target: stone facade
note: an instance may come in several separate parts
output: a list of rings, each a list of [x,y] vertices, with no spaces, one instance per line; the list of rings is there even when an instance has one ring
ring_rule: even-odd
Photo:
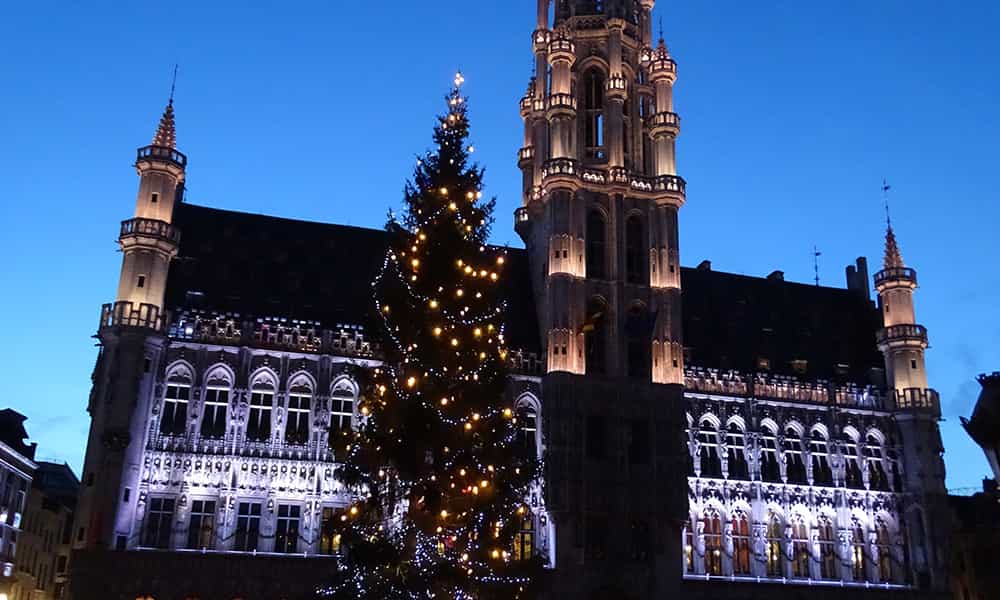
[[[532,45],[537,72],[519,106],[526,130],[519,157],[525,196],[513,219],[527,249],[509,251],[508,336],[513,349],[509,390],[525,417],[521,439],[546,459],[545,478],[529,499],[537,517],[521,531],[518,553],[542,555],[549,568],[544,584],[551,598],[659,598],[679,594],[696,598],[831,597],[846,587],[863,596],[936,597],[948,590],[945,559],[947,517],[937,394],[927,386],[923,357],[928,335],[914,319],[915,271],[904,266],[891,227],[887,233],[885,267],[874,277],[881,313],[870,300],[864,261],[848,270],[848,290],[788,284],[778,275],[761,279],[680,267],[678,212],[686,200],[686,184],[676,171],[675,142],[681,127],[672,100],[678,69],[663,40],[652,43],[652,0],[539,0]],[[169,104],[154,141],[136,156],[140,183],[135,215],[120,227],[123,264],[117,299],[102,310],[98,334],[101,344],[89,407],[92,421],[74,540],[74,598],[236,598],[305,597],[333,566],[340,549],[326,522],[349,499],[335,479],[339,460],[327,444],[331,432],[354,425],[360,374],[381,361],[368,286],[386,250],[381,232],[215,210],[182,203],[187,158],[175,148],[173,104]],[[111,571],[115,581],[98,587],[96,579]],[[188,578],[165,577],[180,568]]]

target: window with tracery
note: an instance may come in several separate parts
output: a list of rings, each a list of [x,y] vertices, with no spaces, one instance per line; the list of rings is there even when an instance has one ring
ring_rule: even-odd
[[[807,483],[806,471],[803,458],[802,443],[799,433],[793,428],[790,427],[785,430],[785,436],[783,442],[783,447],[786,463],[786,478],[788,483],[802,485]]]
[[[537,444],[537,414],[532,406],[528,404],[523,404],[519,407],[518,414],[518,420],[517,443],[529,454],[533,456],[537,456],[538,449]]]
[[[793,576],[802,578],[806,578],[810,577],[810,562],[811,554],[809,546],[809,529],[807,523],[800,515],[792,522],[792,538]]]
[[[231,382],[218,377],[210,377],[206,387],[201,426],[201,436],[205,438],[220,439],[225,436],[228,424],[227,415],[227,410],[230,398]]]
[[[685,573],[694,573],[694,547],[693,532],[691,526],[691,522],[687,521],[684,525],[684,545],[685,569]]]
[[[746,514],[741,511],[737,511],[734,515],[732,521],[733,547],[733,573],[737,575],[749,575],[751,567],[751,540],[750,535],[749,522]]]
[[[858,447],[857,440],[847,433],[845,433],[842,440],[843,445],[845,469],[845,483],[847,487],[858,489],[863,488],[863,477],[859,462]]]
[[[853,519],[851,533],[852,533],[851,544],[852,573],[854,581],[862,582],[866,580],[866,555],[865,551],[866,535],[865,529],[862,523],[857,519]]]
[[[247,420],[246,435],[249,440],[256,441],[266,441],[270,439],[271,434],[272,416],[274,396],[273,388],[268,387],[264,384],[258,384],[251,394]]]
[[[180,435],[186,432],[188,409],[191,388],[190,383],[177,381],[168,383],[163,401],[160,423],[160,433],[167,435]]]
[[[706,420],[701,423],[701,428],[698,435],[701,472],[701,477],[722,478],[721,458],[719,453],[718,440],[718,433],[714,426],[711,422]]]
[[[771,577],[780,577],[784,575],[784,555],[782,550],[783,526],[780,517],[774,513],[770,513],[767,528],[766,555],[767,565],[767,575]]]
[[[876,521],[876,546],[878,554],[878,560],[879,580],[882,582],[891,582],[893,579],[893,570],[891,548],[892,548],[890,532],[886,524],[883,519],[879,518]]]
[[[585,123],[584,127],[585,157],[592,160],[602,160],[606,158],[604,143],[604,97],[605,79],[603,73],[598,69],[594,68],[585,72],[583,77],[584,115]]]
[[[813,430],[811,434],[810,447],[810,451],[812,467],[813,483],[818,486],[833,486],[833,476],[829,461],[829,456],[827,440],[819,430]]]
[[[746,459],[745,444],[745,437],[741,428],[735,423],[730,423],[728,428],[727,437],[727,451],[728,475],[730,479],[734,479],[745,480],[749,479],[749,466]]]
[[[889,480],[884,467],[882,443],[873,435],[869,434],[866,439],[865,452],[869,478],[869,488],[884,491],[889,491]]]
[[[311,389],[304,387],[296,387],[289,393],[285,434],[285,442],[291,444],[305,444],[309,441],[311,393]]]
[[[760,461],[761,479],[766,482],[777,483],[781,483],[781,478],[777,455],[776,436],[776,432],[765,426],[761,432],[761,444]]]
[[[521,520],[521,525],[515,537],[514,550],[514,561],[520,561],[529,559],[534,555],[535,541],[535,528],[533,516],[529,515]]]
[[[650,351],[651,353],[653,323],[647,310],[641,306],[633,306],[628,313],[626,323],[626,340],[627,370],[630,377],[648,379],[651,375]]]
[[[718,512],[714,510],[710,510],[703,518],[703,535],[705,543],[705,572],[712,575],[722,575],[722,535],[721,520]]]
[[[839,564],[836,551],[835,527],[831,517],[824,515],[819,518],[818,527],[818,541],[820,557],[820,575],[822,579],[840,579]]]
[[[586,313],[586,320],[583,328],[585,337],[586,367],[586,374],[604,375],[606,371],[606,355],[608,322],[607,313],[607,304],[599,298],[592,298],[588,303]]]
[[[172,526],[175,508],[175,498],[151,497],[148,503],[143,530],[143,546],[151,548],[167,549],[171,546]]]
[[[187,549],[214,549],[215,543],[215,522],[216,500],[193,500],[190,515],[187,544]]]
[[[334,447],[339,439],[350,431],[353,425],[355,397],[353,388],[348,384],[341,382],[333,390],[330,400],[330,420],[329,441],[330,447]]]

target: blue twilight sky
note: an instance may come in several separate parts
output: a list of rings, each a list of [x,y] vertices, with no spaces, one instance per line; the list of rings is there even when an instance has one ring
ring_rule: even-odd
[[[0,9],[0,224],[0,309],[4,322],[0,356],[8,405],[25,413],[40,456],[66,460],[80,470],[88,423],[86,405],[100,303],[113,300],[120,262],[115,243],[119,221],[131,215],[137,183],[132,167],[135,148],[148,143],[167,96],[173,63],[181,63],[176,100],[179,146],[189,156],[188,201],[217,207],[379,228],[388,207],[397,206],[415,154],[429,146],[431,127],[456,66],[465,72],[478,159],[487,166],[487,192],[499,196],[494,242],[519,244],[509,217],[520,202],[515,153],[522,140],[517,104],[530,76],[535,0],[328,2],[93,2],[5,2]],[[949,487],[977,487],[987,465],[959,426],[958,415],[968,415],[978,393],[976,373],[1000,368],[1000,278],[996,232],[1000,211],[995,182],[998,121],[1000,4],[993,0],[691,1],[658,2],[669,46],[680,66],[676,108],[684,120],[677,164],[688,183],[688,203],[681,212],[683,262],[691,266],[708,257],[718,270],[760,275],[782,268],[791,281],[812,281],[814,243],[822,251],[820,274],[824,284],[844,286],[843,268],[860,254],[879,264],[884,222],[879,189],[883,176],[893,185],[894,220],[906,262],[919,270],[918,314],[933,340],[928,356],[931,384],[942,392]]]

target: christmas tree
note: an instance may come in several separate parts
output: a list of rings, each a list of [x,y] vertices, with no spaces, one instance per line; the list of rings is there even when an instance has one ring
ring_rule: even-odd
[[[320,593],[330,598],[373,599],[501,599],[527,597],[539,562],[514,551],[515,539],[525,520],[533,518],[525,500],[539,469],[537,458],[516,441],[519,423],[513,402],[505,396],[507,353],[504,343],[505,306],[500,288],[506,260],[504,252],[487,245],[495,201],[482,199],[483,170],[469,161],[467,102],[460,92],[461,73],[447,98],[447,111],[434,129],[435,150],[418,160],[413,178],[405,187],[405,215],[388,223],[390,243],[382,270],[373,284],[376,309],[384,325],[385,364],[369,373],[359,405],[360,426],[335,442],[343,460],[339,478],[358,498],[340,514],[337,524],[343,551],[335,581]]]

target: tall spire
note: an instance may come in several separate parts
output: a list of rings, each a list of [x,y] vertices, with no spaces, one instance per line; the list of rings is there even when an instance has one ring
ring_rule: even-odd
[[[887,227],[885,239],[884,269],[904,268],[904,264],[892,226],[889,207],[888,193],[891,187],[884,178],[882,188],[886,217],[886,221]]]
[[[168,103],[161,118],[157,131],[153,138],[152,145],[174,149],[176,149],[176,135],[173,104],[178,65],[175,66]]]

